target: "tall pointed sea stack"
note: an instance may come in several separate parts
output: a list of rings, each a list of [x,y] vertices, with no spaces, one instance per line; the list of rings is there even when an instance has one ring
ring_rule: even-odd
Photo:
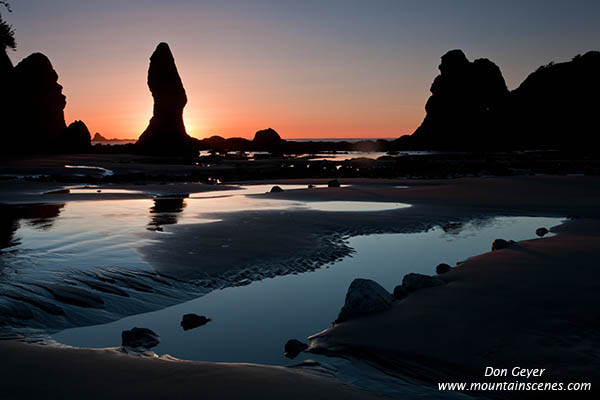
[[[183,110],[187,102],[187,97],[172,54],[168,44],[163,42],[159,44],[150,59],[150,64],[148,72],[148,85],[154,100],[153,116],[148,126],[137,141],[137,146],[142,153],[161,155],[185,154],[194,152],[193,145],[194,140],[186,132],[183,120]]]

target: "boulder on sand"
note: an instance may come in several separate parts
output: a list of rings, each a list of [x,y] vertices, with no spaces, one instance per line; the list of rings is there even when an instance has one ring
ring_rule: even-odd
[[[328,187],[340,187],[340,183],[339,182],[337,179],[335,179],[328,182]]]
[[[285,191],[279,186],[273,186],[270,191],[270,193],[277,193]]]
[[[402,282],[402,286],[406,289],[407,292],[412,292],[426,288],[444,285],[445,281],[436,276],[431,276],[422,274],[414,273],[410,273],[405,275]]]
[[[394,299],[390,293],[380,285],[372,280],[364,279],[354,279],[347,292],[344,305],[334,323],[341,323],[348,320],[371,314],[377,312],[386,310],[390,308]]]
[[[284,348],[284,352],[285,356],[291,359],[295,358],[298,354],[304,351],[309,347],[307,344],[300,341],[296,339],[292,339],[287,341]]]
[[[549,230],[547,228],[544,227],[536,229],[536,235],[540,237],[542,237],[549,233]]]
[[[498,250],[502,249],[507,248],[511,245],[517,243],[512,240],[508,241],[503,239],[495,239],[492,244],[492,251]]]
[[[436,268],[436,272],[438,275],[446,273],[452,270],[454,268],[449,265],[444,263],[440,263]]]
[[[122,332],[122,346],[136,348],[140,347],[148,349],[157,346],[160,342],[159,335],[150,329],[134,327],[134,328],[130,330],[126,330]]]

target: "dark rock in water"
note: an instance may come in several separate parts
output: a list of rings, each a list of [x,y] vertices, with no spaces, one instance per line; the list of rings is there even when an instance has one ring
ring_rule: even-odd
[[[204,325],[211,321],[211,319],[204,316],[200,316],[196,314],[190,313],[192,314],[186,314],[184,315],[180,324],[185,331],[196,328]]]
[[[280,136],[275,130],[271,128],[266,129],[257,131],[252,141],[253,147],[257,150],[268,150],[270,151],[275,150],[282,145],[283,141]]]
[[[91,136],[87,127],[83,121],[77,120],[70,124],[61,134],[58,141],[60,151],[68,153],[77,153],[90,151],[91,145]]]
[[[449,265],[444,263],[440,263],[436,268],[436,273],[439,274],[443,274],[448,272],[452,270],[454,268]]]
[[[549,233],[549,230],[547,228],[544,227],[536,229],[536,235],[540,237],[542,237]]]
[[[19,152],[23,153],[40,152],[48,152],[55,149],[57,139],[66,127],[64,116],[64,109],[66,105],[66,98],[62,93],[62,87],[58,82],[58,76],[49,59],[41,53],[34,53],[24,59],[14,67],[6,81],[8,87],[2,89],[9,93],[5,106],[6,117],[1,121],[3,125],[1,131],[8,133],[3,136],[3,152]]]
[[[402,286],[408,291],[406,292],[412,292],[426,288],[444,285],[445,281],[436,276],[431,276],[422,274],[414,273],[410,273],[405,275],[402,282]]]
[[[316,185],[310,184],[308,184],[308,189],[314,188],[315,186]]]
[[[157,346],[160,342],[160,338],[158,334],[151,330],[146,328],[141,328],[135,327],[130,330],[126,330],[122,332],[122,346],[137,348],[139,347],[147,349]]]
[[[351,284],[346,294],[345,303],[336,319],[335,323],[339,323],[373,313],[386,310],[390,308],[394,299],[391,294],[380,285],[372,280],[364,279],[355,279]]]
[[[492,251],[498,250],[506,248],[508,248],[510,245],[511,244],[515,242],[511,241],[510,242],[503,239],[495,239],[492,244]]]
[[[270,193],[274,193],[283,192],[284,190],[279,186],[273,186],[270,191]]]
[[[183,110],[187,102],[187,96],[175,64],[174,58],[167,43],[160,43],[152,55],[148,72],[148,85],[154,100],[153,115],[148,126],[135,145],[142,153],[162,155],[176,155],[197,154],[194,143],[194,139],[187,134],[183,120]]]
[[[340,187],[340,184],[338,180],[337,179],[333,179],[335,180],[328,181],[328,187]]]
[[[400,300],[404,298],[409,294],[405,287],[402,285],[397,285],[394,289],[393,293],[393,297],[397,300]]]
[[[304,351],[309,347],[307,344],[295,339],[291,339],[286,342],[284,349],[284,353],[287,358],[294,359],[300,353]]]

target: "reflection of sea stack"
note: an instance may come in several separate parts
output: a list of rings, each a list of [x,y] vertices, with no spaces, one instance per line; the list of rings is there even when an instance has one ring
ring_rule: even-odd
[[[156,154],[174,154],[191,153],[193,149],[193,140],[186,132],[183,120],[183,110],[187,102],[186,93],[177,70],[174,59],[167,43],[160,43],[152,55],[148,72],[148,85],[154,100],[153,116],[147,128],[139,138],[137,145],[143,153]]]

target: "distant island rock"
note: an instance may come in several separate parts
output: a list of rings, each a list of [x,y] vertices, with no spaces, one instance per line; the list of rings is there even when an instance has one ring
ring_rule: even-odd
[[[177,69],[174,58],[167,43],[161,42],[156,48],[150,59],[147,82],[154,100],[153,115],[147,128],[141,135],[136,145],[140,152],[148,154],[167,155],[196,154],[195,140],[188,135],[185,128],[183,118],[183,110],[187,102],[187,96]]]
[[[275,130],[271,128],[267,128],[256,132],[252,142],[256,149],[259,150],[274,149],[282,145],[283,141],[280,136]]]
[[[96,132],[93,138],[92,137],[92,141],[97,142],[102,142],[107,141],[109,140],[100,134],[101,133]]]

